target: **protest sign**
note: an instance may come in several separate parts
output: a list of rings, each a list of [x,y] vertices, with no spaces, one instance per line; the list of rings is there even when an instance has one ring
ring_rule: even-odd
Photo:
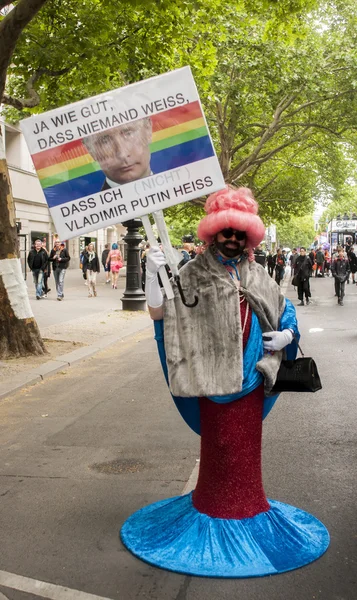
[[[58,234],[64,240],[107,226],[139,217],[224,188],[224,179],[213,146],[190,67],[180,69],[26,119],[21,125]]]

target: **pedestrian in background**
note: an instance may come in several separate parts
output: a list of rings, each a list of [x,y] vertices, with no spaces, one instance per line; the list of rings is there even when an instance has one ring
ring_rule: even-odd
[[[83,270],[85,270],[87,278],[89,297],[97,296],[96,285],[96,274],[100,272],[100,265],[97,253],[95,252],[93,243],[90,243],[88,246],[87,252],[84,253]]]
[[[310,302],[311,295],[310,286],[310,278],[312,275],[312,265],[310,257],[306,255],[306,250],[303,246],[300,249],[300,256],[296,259],[295,268],[295,272],[292,283],[297,289],[298,294],[298,298],[300,301],[299,306],[304,306],[304,296],[307,306]]]
[[[189,254],[191,259],[194,259],[196,257],[196,253],[194,244],[193,243],[190,245]]]
[[[316,252],[312,249],[309,254],[308,256],[309,256],[312,266],[312,270],[315,271],[316,269],[316,259],[315,261]]]
[[[337,297],[339,305],[343,306],[343,300],[345,293],[345,283],[349,276],[350,272],[350,267],[348,258],[345,257],[343,248],[339,248],[338,257],[333,260],[331,264],[331,268],[332,274],[335,280],[335,293]]]
[[[321,247],[319,247],[316,253],[315,259],[316,263],[315,277],[324,277],[324,267],[325,257]]]
[[[262,249],[262,247],[260,243],[255,249],[254,252],[255,261],[259,264],[261,264],[265,269],[266,261],[266,254]]]
[[[269,251],[267,257],[268,275],[269,273],[270,277],[273,277],[275,264],[274,257],[271,251]]]
[[[299,255],[297,251],[297,248],[293,248],[293,249],[290,255],[289,259],[291,271],[291,276],[294,277],[295,271],[295,267],[297,259]]]
[[[42,247],[42,241],[39,239],[37,239],[34,244],[34,248],[30,250],[27,259],[28,265],[33,275],[33,280],[35,285],[36,297],[37,300],[40,300],[43,295],[43,288],[44,272],[46,271],[48,262],[48,256],[46,251]]]
[[[357,271],[357,259],[356,255],[354,251],[354,247],[351,247],[348,257],[350,265],[350,270],[352,274],[352,284],[353,284],[357,283],[355,280],[355,275]]]
[[[142,286],[142,290],[145,291],[146,274],[147,258],[147,254],[150,248],[150,244],[146,243],[145,247],[142,251],[141,258],[141,266]]]
[[[88,251],[88,246],[85,246],[83,250],[81,251],[80,256],[80,268],[82,269],[82,273],[84,281],[84,285],[88,285],[86,272],[84,268],[83,269],[84,257],[85,253]]]
[[[104,270],[106,277],[106,284],[110,283],[110,261],[108,265],[107,264],[107,260],[109,252],[109,244],[105,244],[105,245],[104,249],[102,253],[101,260]]]
[[[327,273],[328,278],[329,276],[330,270],[331,258],[329,250],[326,247],[324,254],[324,272]]]
[[[110,268],[112,281],[112,288],[117,290],[117,282],[119,274],[120,268],[123,268],[123,263],[122,256],[117,244],[113,242],[112,247],[109,253],[106,261],[106,265],[110,264]]]
[[[48,261],[46,270],[44,271],[43,286],[43,292],[42,296],[43,298],[47,298],[47,294],[52,290],[48,287],[48,278],[50,277],[51,271],[51,264],[48,259]],[[49,253],[46,246],[47,240],[45,236],[42,241],[42,247],[45,251],[47,255],[49,259]]]
[[[54,247],[51,251],[49,258],[49,260],[52,264],[52,268],[55,282],[56,283],[57,299],[58,301],[62,301],[64,297],[64,280],[65,276],[70,260],[70,256],[66,248],[64,243],[57,240]]]
[[[281,249],[279,248],[278,247],[277,253],[274,257],[275,271],[275,280],[278,285],[280,285],[282,278],[283,280],[285,269],[285,259]]]

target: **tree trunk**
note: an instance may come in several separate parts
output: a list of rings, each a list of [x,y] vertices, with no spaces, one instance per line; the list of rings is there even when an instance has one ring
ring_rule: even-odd
[[[2,138],[0,134],[0,271],[0,359],[15,357],[26,356],[31,354],[40,355],[46,352],[38,327],[33,315],[21,269],[20,261],[18,257],[18,247],[15,212],[14,205]]]

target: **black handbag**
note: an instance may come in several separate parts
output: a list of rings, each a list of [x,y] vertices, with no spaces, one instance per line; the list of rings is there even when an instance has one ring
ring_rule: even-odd
[[[282,360],[277,376],[275,384],[272,390],[272,393],[286,392],[315,392],[322,389],[322,385],[315,361],[310,357],[305,357],[300,346],[297,341],[302,357],[294,360]]]

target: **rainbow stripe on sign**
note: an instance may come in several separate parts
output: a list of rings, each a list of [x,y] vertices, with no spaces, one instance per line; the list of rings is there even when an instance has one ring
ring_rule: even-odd
[[[150,144],[151,158],[150,165],[153,173],[160,173],[213,156],[215,155],[199,102],[195,101],[151,116],[153,131],[152,143]],[[88,152],[80,139],[63,145],[34,154],[32,158],[49,206],[52,207],[99,192],[104,184],[105,176],[99,165]]]

